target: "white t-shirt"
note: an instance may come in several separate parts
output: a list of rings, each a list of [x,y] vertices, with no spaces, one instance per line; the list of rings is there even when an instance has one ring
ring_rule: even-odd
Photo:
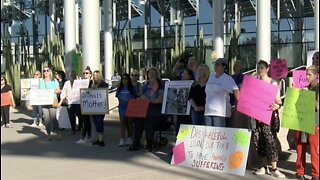
[[[219,77],[217,78],[214,73],[214,75],[211,75],[206,85],[206,90],[205,88],[206,96],[205,115],[214,116],[226,117],[230,117],[231,115],[231,109],[230,98],[229,93],[233,93],[234,90],[238,90],[238,87],[232,77],[224,73]]]

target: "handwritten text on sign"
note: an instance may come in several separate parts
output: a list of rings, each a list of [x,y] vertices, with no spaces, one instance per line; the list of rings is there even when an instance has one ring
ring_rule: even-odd
[[[285,99],[283,112],[281,120],[281,126],[287,128],[301,131],[306,132],[312,134],[314,134],[315,119],[315,92],[305,90],[301,90],[294,88],[288,88],[286,93],[286,97]]]
[[[72,94],[71,92],[70,102],[71,100],[70,104],[79,104],[80,102],[80,88],[87,88],[89,85],[89,79],[84,79],[80,80],[74,80],[72,88]]]
[[[293,86],[297,88],[304,88],[308,86],[309,84],[309,83],[306,76],[306,71],[304,70],[296,70],[294,71],[293,72]]]
[[[53,89],[31,89],[30,92],[30,105],[52,105],[54,100],[54,95],[53,97],[54,91]]]
[[[177,139],[176,145],[173,150],[173,155],[171,164],[188,167],[191,167],[205,170],[222,172],[244,176],[246,165],[251,134],[248,130],[242,129],[203,126],[185,125],[184,124],[180,126],[179,134],[183,133],[184,135]]]
[[[81,98],[80,102],[82,115],[83,114],[107,114],[109,113],[108,102],[108,90],[107,88],[103,88],[91,89],[85,88],[87,89],[80,89]]]
[[[270,124],[270,123],[272,112],[271,106],[274,101],[278,91],[278,87],[269,83],[267,83],[263,81],[247,75],[245,75],[243,83],[240,92],[237,109],[238,111],[266,124]]]
[[[270,65],[270,74],[271,78],[276,79],[286,78],[288,73],[288,69],[287,62],[285,59],[273,59],[275,60],[271,60]]]

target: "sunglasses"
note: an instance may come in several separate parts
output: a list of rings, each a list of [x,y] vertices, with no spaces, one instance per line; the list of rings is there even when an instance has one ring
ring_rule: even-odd
[[[122,80],[128,80],[128,78],[124,77],[126,78],[122,78]]]
[[[91,74],[89,72],[84,72],[83,75]]]
[[[135,74],[130,75],[133,77],[137,77],[139,75]]]
[[[313,57],[312,60],[319,59],[319,57]]]
[[[44,69],[43,72],[49,72],[49,69]]]
[[[38,74],[33,74],[36,75],[40,75]]]

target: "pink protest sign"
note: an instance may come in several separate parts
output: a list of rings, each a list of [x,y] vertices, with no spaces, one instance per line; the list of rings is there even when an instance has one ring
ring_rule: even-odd
[[[297,88],[304,88],[308,86],[309,84],[309,83],[306,76],[306,71],[304,70],[296,70],[294,71],[293,72],[293,86]]]
[[[272,61],[271,59],[270,66],[270,74],[271,78],[276,79],[286,78],[288,73],[288,69],[287,62],[285,59],[273,59]]]
[[[179,144],[174,147],[173,150],[174,164],[176,165],[184,161],[185,161],[186,157],[185,155],[185,151],[184,142],[183,142]]]
[[[241,89],[237,107],[237,110],[253,118],[266,124],[270,124],[270,123],[272,112],[271,106],[274,101],[278,91],[278,87],[269,83],[263,81],[247,75],[245,75]]]

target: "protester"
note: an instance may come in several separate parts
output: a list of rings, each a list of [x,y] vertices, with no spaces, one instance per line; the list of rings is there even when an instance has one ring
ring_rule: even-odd
[[[230,118],[231,114],[231,109],[230,98],[229,93],[233,93],[237,100],[239,95],[239,91],[238,87],[232,77],[226,74],[225,70],[227,66],[227,62],[224,58],[220,58],[215,61],[215,74],[210,76],[205,89],[206,93],[205,119],[205,123],[207,126],[226,127],[226,118]]]
[[[63,71],[56,71],[54,75],[55,75],[56,80],[59,82],[59,86],[60,90],[62,90],[63,87],[66,81],[67,81],[65,72]],[[58,93],[57,92],[57,96],[59,103],[60,101],[60,97],[61,91]]]
[[[198,69],[198,65],[197,58],[194,56],[190,56],[192,57],[189,57],[187,65],[187,68],[193,71],[193,76],[196,77],[197,69]]]
[[[34,127],[38,126],[37,125],[41,127],[44,123],[43,122],[43,115],[42,106],[40,105],[32,105],[32,116],[34,121],[32,125],[30,126]],[[41,72],[39,71],[35,71],[34,75],[33,73],[33,78],[36,79],[40,80],[41,76]]]
[[[47,133],[47,140],[51,142],[52,138],[51,133],[56,131],[57,135],[59,141],[61,139],[61,135],[59,125],[56,116],[56,109],[57,108],[52,105],[44,105],[42,106],[43,112],[43,118],[44,120]],[[58,93],[60,93],[60,89],[58,81],[54,79],[52,72],[49,67],[44,67],[43,70],[43,77],[40,81],[39,85],[39,89],[50,89],[54,90],[54,94],[53,95],[55,100],[53,101],[58,103],[57,96]]]
[[[98,137],[96,141],[92,143],[94,145],[105,146],[104,140],[103,139],[104,127],[104,123],[103,123],[105,115],[92,115],[92,116],[94,123],[98,136]],[[92,85],[91,83],[89,87],[90,88],[94,88],[92,89],[99,88],[108,88],[108,84],[105,82],[102,74],[99,70],[95,70],[93,73]]]
[[[319,66],[319,51],[317,51],[313,54],[312,61],[312,65]]]
[[[144,93],[150,90],[151,88],[149,80],[155,78],[160,78],[160,74],[157,68],[153,67],[151,68],[147,71],[147,75],[148,79],[147,80],[144,84],[143,89],[143,93]]]
[[[83,127],[82,138],[75,142],[78,144],[82,144],[87,142],[91,142],[92,141],[91,136],[91,124],[90,117],[89,115],[85,115],[81,114],[82,115],[83,123]],[[89,84],[89,88],[91,86],[92,82],[91,78],[92,74],[92,72],[89,66],[87,66],[83,73],[83,77],[84,79],[88,79],[90,80]]]
[[[130,145],[132,145],[132,123],[128,123],[128,118],[125,117],[125,112],[126,110],[128,105],[128,101],[137,97],[137,93],[134,88],[132,84],[131,79],[129,74],[126,73],[122,75],[120,84],[116,92],[116,96],[118,99],[119,103],[118,107],[119,111],[120,123],[120,132],[121,138],[119,144],[119,146]],[[126,138],[125,139],[126,131],[128,136],[127,140],[125,140]]]
[[[210,75],[210,70],[208,66],[204,64],[200,64],[197,71],[197,75],[194,83],[191,87],[189,94],[189,100],[191,104],[191,108],[192,124],[197,125],[203,125],[205,124],[204,119],[204,114],[206,99],[206,94],[205,92],[206,84]]]
[[[270,105],[273,112],[271,118],[270,125],[268,125],[258,121],[255,121],[255,127],[253,127],[253,135],[254,143],[256,147],[258,154],[260,162],[261,160],[262,167],[253,173],[257,175],[270,174],[278,178],[285,178],[285,175],[280,172],[277,168],[277,162],[279,159],[278,150],[278,146],[276,141],[277,137],[277,133],[279,130],[280,125],[279,114],[278,110],[280,109],[282,103],[280,96],[280,91],[278,90],[274,103]],[[260,60],[257,64],[257,72],[258,78],[266,82],[274,85],[278,87],[278,85],[276,81],[272,79],[268,76],[269,66],[267,62]],[[268,161],[271,162],[272,168],[270,172],[267,166]]]
[[[4,93],[9,93],[5,96],[9,96],[11,103],[10,103],[12,107],[15,107],[15,102],[13,97],[12,88],[7,82],[7,78],[6,80],[5,76],[1,76],[1,97],[2,95],[3,97]],[[12,126],[10,124],[10,105],[2,105],[1,103],[1,115],[3,123],[2,127],[5,128],[12,128]]]
[[[154,139],[154,132],[155,128],[160,126],[162,122],[161,114],[161,110],[163,98],[163,91],[161,79],[157,78],[150,78],[149,81],[151,87],[152,88],[147,91],[144,94],[141,98],[141,99],[145,99],[149,101],[149,107],[148,109],[146,118],[142,119],[136,120],[134,130],[134,136],[133,145],[127,150],[131,151],[135,151],[140,149],[141,145],[140,140],[144,129],[145,131],[146,139],[147,143],[146,148],[150,151],[152,151]]]
[[[175,126],[176,130],[175,128],[176,132],[176,134],[178,134],[180,127],[181,124],[192,124],[192,122],[191,115],[177,115],[176,128]],[[185,69],[182,74],[182,80],[194,80],[193,71],[189,69]],[[186,100],[187,102],[187,99]]]
[[[131,75],[131,81],[134,88],[137,93],[137,96],[139,97],[143,94],[142,90],[143,92],[143,87],[141,83],[139,81],[139,74],[138,70],[132,70]]]
[[[71,126],[71,130],[72,130],[71,134],[75,134],[76,131],[80,131],[82,129],[83,123],[83,117],[81,113],[81,110],[79,102],[76,105],[74,101],[73,103],[71,98],[72,94],[72,89],[74,82],[74,81],[76,78],[76,72],[72,70],[69,75],[70,75],[70,80],[66,81],[61,92],[61,99],[59,103],[61,105],[63,102],[66,106],[67,105],[68,114]],[[78,125],[78,129],[76,129],[76,117],[78,117],[79,124]]]
[[[318,180],[319,178],[319,84],[318,80],[319,76],[319,67],[315,65],[311,65],[313,66],[308,67],[306,71],[307,75],[307,79],[309,83],[310,83],[306,89],[311,90],[309,91],[314,91],[316,95],[315,108],[316,113],[315,122],[315,133],[313,134],[308,134],[304,132],[297,131],[295,135],[296,143],[297,158],[296,163],[296,174],[297,178],[302,179],[304,179],[306,160],[306,151],[308,143],[310,146],[311,157],[312,173],[312,180]],[[308,123],[310,122],[305,122]]]

